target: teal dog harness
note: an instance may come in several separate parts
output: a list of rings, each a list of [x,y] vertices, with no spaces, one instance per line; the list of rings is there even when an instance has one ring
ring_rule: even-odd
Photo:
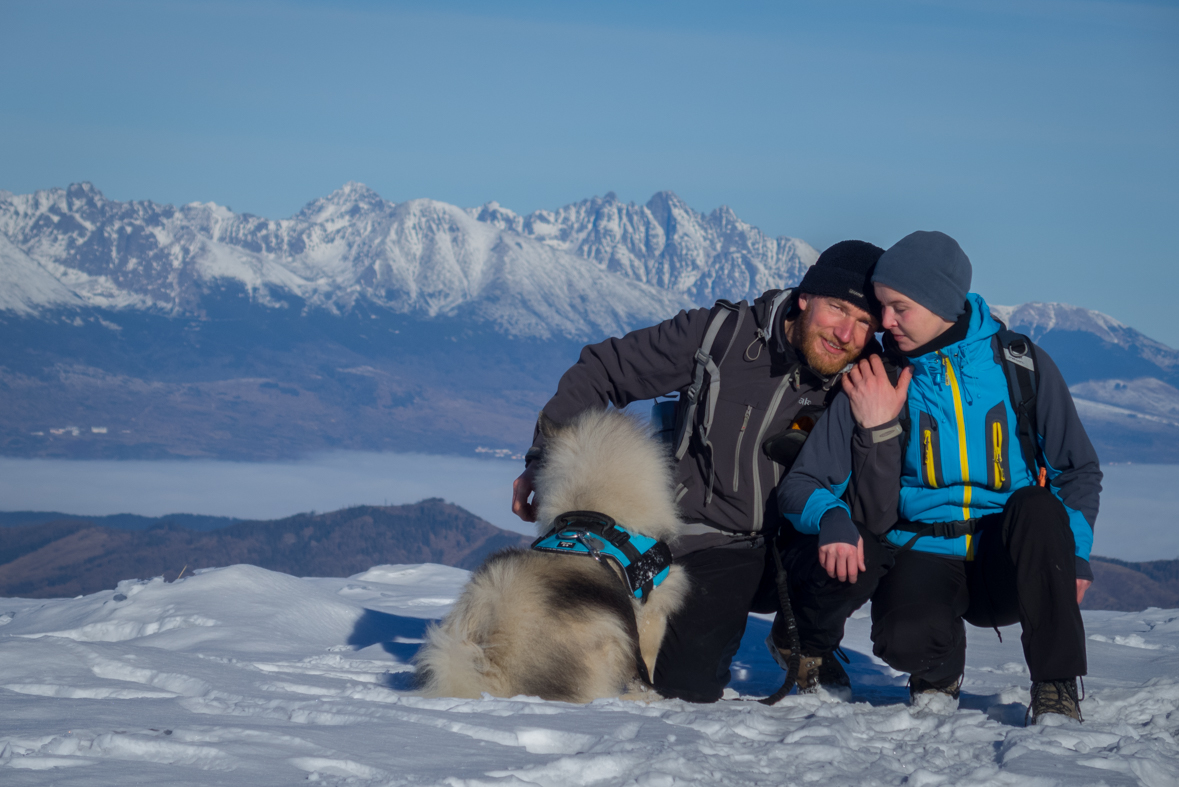
[[[550,531],[533,542],[531,548],[540,551],[590,557],[602,564],[605,559],[611,560],[623,571],[629,591],[644,604],[649,598],[651,591],[667,578],[672,562],[670,550],[665,543],[628,530],[618,525],[612,518],[600,513],[587,511],[571,511],[556,517]]]

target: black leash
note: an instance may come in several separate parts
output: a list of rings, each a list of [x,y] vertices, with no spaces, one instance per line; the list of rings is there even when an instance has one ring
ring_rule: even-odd
[[[758,700],[759,703],[771,706],[776,704],[793,690],[800,669],[801,653],[801,646],[796,622],[792,609],[787,588],[787,574],[777,544],[777,539],[775,538],[768,544],[773,553],[776,570],[776,581],[783,622],[790,651],[787,661],[788,667],[783,685],[773,694],[768,697]]]

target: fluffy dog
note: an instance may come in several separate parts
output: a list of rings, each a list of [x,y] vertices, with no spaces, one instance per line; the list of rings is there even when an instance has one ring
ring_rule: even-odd
[[[459,697],[535,695],[552,701],[587,702],[600,697],[659,698],[638,667],[639,658],[651,677],[669,616],[681,607],[689,585],[682,569],[674,565],[644,604],[635,599],[613,561],[533,550],[508,549],[492,555],[472,576],[449,616],[426,632],[426,641],[415,658],[418,684],[425,695]],[[546,447],[535,479],[538,535],[546,535],[557,517],[573,510],[605,514],[630,531],[665,542],[675,539],[682,527],[674,501],[670,462],[665,447],[655,441],[646,428],[627,416],[613,410],[587,412],[562,428],[542,421]]]

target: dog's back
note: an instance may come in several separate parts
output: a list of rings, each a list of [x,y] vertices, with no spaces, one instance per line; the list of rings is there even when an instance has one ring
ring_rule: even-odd
[[[473,575],[451,612],[440,625],[431,627],[416,658],[420,688],[428,696],[479,697],[485,692],[495,696],[535,695],[546,699],[579,702],[641,690],[636,663],[642,657],[652,669],[655,656],[666,616],[679,605],[687,585],[678,567],[643,609],[636,622],[636,601],[613,570],[604,564],[588,558],[514,549],[493,554]],[[615,411],[591,411],[547,435],[544,458],[536,479],[539,534],[547,532],[556,516],[572,510],[594,511],[612,517],[630,529],[658,539],[672,539],[680,526],[672,494],[669,460],[664,451],[635,420]],[[660,618],[655,629],[643,618]]]
[[[678,532],[680,525],[672,490],[672,464],[665,447],[653,439],[646,428],[628,416],[614,410],[593,410],[582,414],[567,427],[555,429],[546,436],[544,458],[536,477],[539,536],[548,530],[556,516],[569,511],[594,511],[609,516],[632,530],[659,540],[671,540]]]

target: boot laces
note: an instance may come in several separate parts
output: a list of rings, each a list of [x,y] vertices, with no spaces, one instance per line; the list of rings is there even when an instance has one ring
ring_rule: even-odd
[[[910,674],[908,685],[911,697],[921,693],[934,692],[944,694],[955,699],[959,698],[961,689],[964,679],[964,675],[960,675],[955,681],[947,685],[938,686],[928,682],[920,678],[915,678]]]
[[[1034,723],[1043,715],[1053,713],[1083,721],[1080,709],[1080,702],[1083,697],[1078,696],[1077,681],[1072,679],[1069,680],[1041,681],[1032,683],[1031,698],[1025,717],[1025,726],[1029,719]],[[1083,691],[1083,679],[1081,685]]]

